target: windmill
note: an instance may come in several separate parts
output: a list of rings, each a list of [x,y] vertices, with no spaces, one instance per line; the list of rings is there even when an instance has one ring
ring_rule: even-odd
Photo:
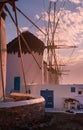
[[[55,44],[55,40],[54,39],[56,31],[59,21],[61,14],[60,15],[57,20],[56,17],[56,2],[52,2],[51,0],[49,7],[48,14],[48,26],[46,30],[46,33],[43,32],[31,19],[27,16],[17,7],[15,3],[19,0],[0,0],[0,18],[3,11],[4,10],[8,13],[11,19],[16,27],[18,39],[19,49],[20,50],[21,62],[22,71],[25,85],[25,90],[27,94],[29,90],[27,89],[26,84],[26,79],[24,71],[24,68],[22,56],[22,52],[20,44],[20,36],[24,42],[25,45],[29,52],[31,52],[32,55],[39,68],[41,69],[41,67],[38,63],[36,59],[30,49],[30,48],[27,43],[24,37],[23,37],[19,28],[17,14],[17,10],[20,13],[31,23],[42,33],[46,36],[47,36],[46,42],[47,40],[47,46],[46,44],[45,49],[47,49],[47,61],[48,71],[53,70],[53,74],[54,72],[55,74],[56,83],[59,83],[59,78],[61,75],[62,74],[61,65],[58,64],[57,59],[56,50],[58,49],[75,47],[74,48],[77,46],[69,46],[59,45]],[[7,4],[9,4],[12,8],[14,14],[14,18],[8,8]],[[51,22],[50,14],[51,16],[51,12],[52,8],[54,14],[52,18],[53,19]],[[3,97],[5,97],[4,90],[4,83],[2,83],[3,89]],[[3,72],[2,74],[2,81],[3,79]],[[52,78],[50,77],[49,77],[50,79]],[[2,44],[1,42],[0,44]]]
[[[35,23],[28,18],[17,6],[16,8],[16,1],[18,0],[11,0],[13,1],[9,0],[0,0],[0,23],[1,21],[2,14],[5,10],[6,13],[8,13],[12,21],[15,26],[17,31],[18,41],[20,55],[21,65],[23,76],[25,87],[25,92],[28,93],[29,93],[29,90],[26,86],[26,79],[24,69],[24,67],[22,55],[22,50],[20,42],[20,37],[22,39],[26,47],[31,54],[33,58],[37,64],[40,69],[41,69],[41,67],[37,61],[31,50],[22,34],[21,33],[20,29],[19,28],[17,14],[17,10],[30,22],[38,29],[43,33],[43,32],[39,27],[35,25]],[[1,37],[2,33],[1,35],[2,31],[1,33],[1,25],[0,28],[0,59],[1,73],[1,77],[2,85],[1,85],[3,89],[3,95],[4,101],[5,99],[5,92],[4,88],[5,89],[4,85],[5,87],[4,82],[5,82],[3,76],[4,78],[4,73],[2,65],[2,61],[7,57],[2,57],[2,50],[1,46],[3,45]],[[14,15],[11,14],[10,10],[9,10],[7,5],[9,4],[12,8],[12,11]],[[6,43],[5,41],[5,45],[6,47]],[[5,67],[6,69],[6,64]]]
[[[46,29],[46,35],[47,33],[46,38],[46,44],[45,49],[47,49],[47,65],[50,72],[52,69],[54,74],[55,72],[55,77],[54,75],[55,80],[55,84],[59,84],[59,80],[62,75],[64,72],[64,71],[67,72],[67,70],[64,70],[63,72],[63,68],[64,64],[60,64],[58,61],[58,59],[57,55],[56,50],[72,48],[76,48],[78,46],[73,45],[75,46],[71,45],[73,46],[63,45],[56,44],[55,39],[56,39],[55,35],[58,27],[59,21],[61,17],[62,10],[60,10],[59,11],[59,15],[58,17],[56,9],[57,3],[59,1],[53,2],[55,1],[50,1],[49,6],[49,8],[47,12],[48,17],[48,21]],[[61,6],[61,9],[64,7],[65,3],[65,2],[64,0]],[[52,79],[51,74],[52,73],[49,73],[49,77],[50,81]]]

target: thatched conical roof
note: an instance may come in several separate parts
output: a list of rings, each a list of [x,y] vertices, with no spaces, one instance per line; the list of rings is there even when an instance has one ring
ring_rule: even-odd
[[[27,43],[31,50],[32,51],[40,53],[39,54],[43,53],[44,49],[44,43],[39,39],[31,33],[27,31],[26,31],[22,33],[23,37],[26,39]],[[7,44],[7,52],[10,53],[14,53],[19,52],[18,38],[16,36],[16,38]],[[21,41],[22,54],[23,53],[28,53],[26,52],[30,53],[25,44],[23,40],[22,41],[22,37],[20,41]]]

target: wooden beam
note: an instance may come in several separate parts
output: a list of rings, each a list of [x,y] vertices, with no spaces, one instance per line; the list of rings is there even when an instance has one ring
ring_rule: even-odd
[[[0,3],[4,3],[11,2],[11,0],[0,0]],[[18,0],[12,0],[12,2],[16,1]]]
[[[72,48],[76,48],[78,47],[74,45],[74,46],[62,45],[49,45],[44,47],[46,48],[44,49],[67,49]]]

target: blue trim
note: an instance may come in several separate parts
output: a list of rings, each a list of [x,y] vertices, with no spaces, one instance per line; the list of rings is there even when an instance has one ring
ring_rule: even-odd
[[[75,87],[71,87],[71,92],[75,92],[75,90],[76,92]]]
[[[45,105],[46,108],[53,108],[54,106],[54,95],[53,90],[41,90],[40,92],[41,96],[43,96],[44,97],[46,102]]]
[[[14,77],[14,90],[16,91],[20,91],[20,77]]]

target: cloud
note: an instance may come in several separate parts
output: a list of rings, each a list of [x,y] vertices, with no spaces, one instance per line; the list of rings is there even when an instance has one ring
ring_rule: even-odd
[[[50,0],[48,1],[56,2],[58,0]]]
[[[35,20],[36,18],[38,20],[40,17],[37,13],[35,16]]]
[[[26,27],[21,27],[20,30],[22,32],[26,31],[30,28]]]
[[[77,52],[80,53],[83,55],[83,49],[82,49]]]
[[[54,41],[56,45],[61,45],[76,46],[74,45],[81,46],[83,43],[83,8],[80,3],[82,3],[82,1],[80,0],[70,0],[71,4],[70,9],[68,8],[61,10],[61,16],[56,30],[55,37]],[[74,48],[67,49],[64,49],[57,51],[56,52],[59,58],[57,58],[59,61],[60,62],[62,61],[63,63],[68,65],[72,67],[77,66],[77,65],[82,63],[83,59],[83,51],[79,49],[81,48],[80,47],[75,50]],[[43,16],[42,21],[46,22],[45,23],[45,26],[41,26],[43,27],[41,28],[45,33],[46,31],[48,19],[48,15],[47,12],[43,12],[42,14]],[[44,41],[46,44],[45,37],[42,33],[38,31],[37,33],[38,37]],[[77,5],[73,11],[71,10],[72,2]],[[53,11],[52,9],[50,18],[51,24],[53,21]],[[59,16],[60,16],[60,12],[59,11],[56,15],[56,22]],[[51,30],[49,30],[50,37],[49,35],[50,38],[51,36]],[[57,53],[58,52],[60,53]]]
[[[72,2],[76,4],[80,4],[81,1],[79,0],[70,0],[68,1]]]
[[[38,31],[36,33],[39,39],[43,40],[45,44],[45,36],[42,32]],[[40,28],[44,33],[46,33],[45,29],[47,29],[43,26],[44,27]]]
[[[83,77],[82,79],[83,75],[83,72],[82,65],[77,66],[79,65],[72,67],[71,67],[67,69],[71,71],[65,73],[65,75],[62,75],[62,82],[60,83],[67,84],[83,84]]]
[[[81,44],[83,32],[83,18],[82,14],[83,16],[82,12],[83,10],[81,9],[80,9],[81,11],[79,15],[79,12],[75,13],[76,12],[72,13],[72,12],[68,10],[67,9],[65,13],[65,10],[63,11],[62,16],[59,21],[59,24],[56,31],[55,35],[55,39],[59,37],[60,39],[60,40],[64,41],[64,38],[66,42],[67,40],[67,44],[71,45],[72,43],[77,44]],[[47,12],[44,12],[43,14],[45,18],[42,19],[43,21],[44,19],[47,24],[48,20],[48,16]],[[53,11],[51,14],[50,20],[51,18],[51,22],[53,22],[53,17],[52,19],[53,15],[52,16]],[[43,26],[43,30],[45,29]],[[49,30],[50,32],[48,33],[51,33],[51,31]],[[58,19],[57,16],[56,19]],[[41,35],[40,32],[39,34]]]
[[[74,44],[81,44],[83,39],[82,34],[83,36],[83,10],[82,8],[80,13],[78,12],[76,12],[72,13],[71,11],[67,11],[67,9],[65,15],[63,15],[61,20],[62,24],[60,27],[63,25],[63,29],[66,29],[66,33],[67,31],[68,33],[67,37],[72,40],[74,40],[72,41],[76,43]],[[65,25],[64,23],[65,20]]]

